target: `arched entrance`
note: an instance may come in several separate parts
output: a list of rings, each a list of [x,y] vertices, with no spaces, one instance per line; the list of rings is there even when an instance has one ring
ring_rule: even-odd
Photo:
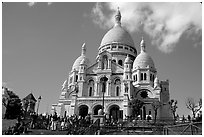
[[[83,105],[79,106],[78,110],[79,108],[79,116],[84,117],[88,115],[88,106],[86,105]]]
[[[102,109],[102,105],[96,105],[93,109],[93,115],[98,115],[98,110],[101,109]]]
[[[120,118],[121,118],[119,107],[118,105],[112,105],[109,110],[110,118],[111,118],[115,121],[119,119]]]

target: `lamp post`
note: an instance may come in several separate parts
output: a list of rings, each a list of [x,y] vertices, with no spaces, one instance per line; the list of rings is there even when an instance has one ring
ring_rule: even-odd
[[[77,100],[78,94],[77,96],[79,89],[78,82],[76,82],[75,86],[74,84],[75,97],[75,103],[74,114],[77,114],[77,107],[78,109],[77,104]]]
[[[105,77],[101,78],[102,84],[102,90],[103,96],[102,100],[103,98],[102,103],[102,107],[103,113],[104,115],[104,96],[106,88],[106,82],[108,79],[108,78],[104,76]]]
[[[38,105],[37,110],[37,114],[38,116],[38,111],[40,102],[42,98],[41,97],[40,95],[38,98]]]

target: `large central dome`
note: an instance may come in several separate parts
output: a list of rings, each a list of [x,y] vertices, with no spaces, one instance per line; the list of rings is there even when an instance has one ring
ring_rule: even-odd
[[[105,45],[117,42],[118,43],[128,45],[135,48],[134,45],[134,43],[130,35],[122,26],[118,25],[116,25],[105,34],[102,40],[99,48]]]
[[[135,49],[134,44],[134,42],[130,35],[121,25],[121,15],[119,9],[117,13],[115,16],[115,24],[112,29],[109,30],[104,36],[101,42],[99,49],[100,49],[104,46],[108,45],[109,44],[117,43],[121,45],[125,45]]]

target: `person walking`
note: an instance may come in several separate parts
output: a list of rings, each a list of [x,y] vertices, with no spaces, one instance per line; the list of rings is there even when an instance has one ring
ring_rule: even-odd
[[[57,122],[57,113],[55,112],[51,119],[52,124],[51,125],[51,130],[54,131],[56,130]]]

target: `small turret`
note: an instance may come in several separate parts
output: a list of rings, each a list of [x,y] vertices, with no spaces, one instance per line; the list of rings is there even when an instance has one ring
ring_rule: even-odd
[[[128,54],[127,57],[125,59],[124,63],[127,64],[133,63],[132,62],[130,58]]]
[[[62,90],[67,90],[68,88],[68,80],[66,79],[63,84],[62,87],[63,88],[60,90],[64,91]]]
[[[132,70],[131,72],[132,66],[132,61],[129,56],[128,54],[126,58],[125,57],[124,66],[124,80],[131,80],[132,78],[131,79]]]
[[[159,80],[157,76],[156,77],[154,80],[154,88],[159,87]]]

